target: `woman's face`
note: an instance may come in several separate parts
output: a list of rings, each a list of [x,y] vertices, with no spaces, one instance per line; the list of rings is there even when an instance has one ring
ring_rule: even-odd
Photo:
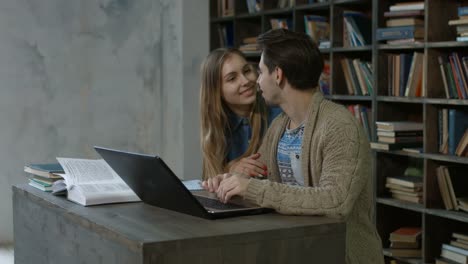
[[[242,57],[236,54],[231,54],[224,63],[222,70],[222,97],[231,110],[239,116],[247,116],[251,109],[252,104],[255,102],[256,96],[256,83],[257,75],[252,66]]]

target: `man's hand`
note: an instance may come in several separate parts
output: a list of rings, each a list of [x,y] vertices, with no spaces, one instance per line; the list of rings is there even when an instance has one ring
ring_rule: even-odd
[[[237,195],[242,196],[244,195],[251,177],[249,177],[244,175],[236,174],[231,175],[227,174],[229,175],[223,179],[220,183],[216,191],[218,199],[223,203],[227,203],[233,196]]]
[[[247,157],[241,159],[237,162],[231,165],[229,172],[232,173],[237,173],[247,175],[253,177],[266,177],[268,174],[267,170],[267,166],[258,160],[260,158],[260,154],[258,152]]]

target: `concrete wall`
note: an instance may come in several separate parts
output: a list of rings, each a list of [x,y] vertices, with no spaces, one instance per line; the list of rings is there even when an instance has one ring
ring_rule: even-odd
[[[201,165],[199,139],[198,93],[199,85],[199,65],[208,52],[208,0],[79,0],[75,1],[55,0],[6,0],[0,2],[0,229],[0,241],[12,241],[11,185],[28,181],[23,169],[24,164],[38,162],[55,162],[55,156],[70,157],[98,158],[92,147],[98,145],[140,152],[160,154],[179,176],[189,179],[200,177]]]

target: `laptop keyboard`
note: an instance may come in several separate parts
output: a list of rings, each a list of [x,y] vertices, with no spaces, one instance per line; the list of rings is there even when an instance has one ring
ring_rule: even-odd
[[[198,201],[205,207],[221,210],[237,209],[241,209],[246,207],[244,207],[239,205],[232,204],[225,204],[215,199],[211,199],[206,197],[199,196],[195,196]]]

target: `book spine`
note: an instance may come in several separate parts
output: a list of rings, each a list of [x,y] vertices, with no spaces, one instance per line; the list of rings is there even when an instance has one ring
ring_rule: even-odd
[[[378,28],[377,31],[376,38],[378,41],[385,40],[405,39],[408,38],[417,38],[417,37],[415,33],[416,27],[412,26],[406,26],[404,27],[400,27],[382,28]]]
[[[458,16],[467,16],[468,14],[468,6],[463,6],[465,7],[459,7],[458,10]]]

